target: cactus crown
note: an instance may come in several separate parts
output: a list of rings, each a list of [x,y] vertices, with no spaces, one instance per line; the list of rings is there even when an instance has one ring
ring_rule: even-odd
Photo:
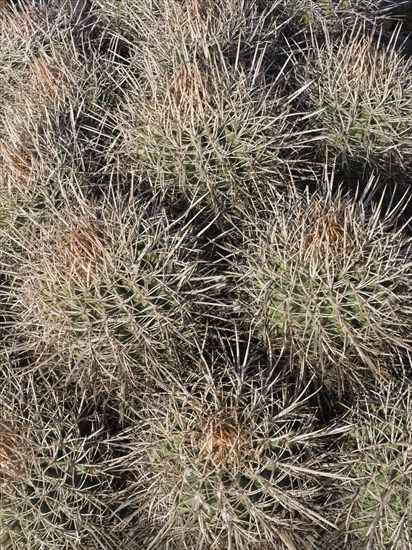
[[[286,405],[281,396],[267,395],[260,387],[252,388],[246,383],[233,380],[233,391],[190,380],[190,393],[180,386],[161,398],[149,397],[143,418],[136,426],[142,463],[149,465],[147,470],[138,469],[137,479],[147,480],[147,496],[150,500],[151,520],[161,526],[161,531],[168,542],[179,540],[180,529],[184,529],[188,540],[201,540],[204,549],[218,543],[240,549],[258,540],[260,544],[279,544],[288,524],[293,521],[294,529],[293,539],[298,543],[304,530],[318,529],[328,525],[328,519],[315,512],[322,498],[316,478],[323,471],[320,463],[313,469],[311,445],[324,445],[312,429],[313,416],[307,415],[303,404],[293,400]],[[300,504],[302,498],[306,499],[305,507]]]
[[[24,465],[22,458],[22,453],[24,452],[24,448],[21,436],[17,435],[14,431],[3,425],[4,426],[0,426],[0,482],[4,483],[15,480],[21,475]]]
[[[398,234],[387,231],[393,221],[378,208],[370,213],[361,201],[344,200],[339,194],[330,202],[312,196],[308,202],[303,198],[291,202],[290,207],[276,208],[276,213],[260,235],[260,242],[257,246],[255,238],[251,244],[251,255],[246,263],[245,274],[247,278],[253,313],[263,337],[272,349],[282,349],[302,361],[324,381],[331,377],[330,384],[343,383],[350,371],[357,382],[357,369],[365,374],[365,364],[374,377],[385,376],[385,361],[380,361],[381,367],[378,371],[372,357],[384,358],[389,347],[399,356],[410,346],[410,339],[406,331],[409,307],[404,298],[404,285],[410,285],[410,267],[407,258],[410,242],[401,229]],[[345,365],[345,375],[339,370]],[[331,381],[337,375],[339,380]]]

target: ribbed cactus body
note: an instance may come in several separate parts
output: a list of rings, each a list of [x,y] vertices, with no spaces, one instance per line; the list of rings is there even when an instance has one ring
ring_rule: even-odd
[[[349,505],[349,515],[351,526],[358,537],[379,550],[389,548],[400,550],[408,546],[409,528],[409,519],[412,509],[412,480],[410,469],[412,454],[411,423],[411,386],[402,389],[391,383],[387,388],[379,393],[371,396],[368,401],[360,400],[354,408],[351,419],[354,423],[347,445],[351,458],[350,476],[352,493]]]
[[[131,96],[126,99],[121,117],[124,140],[124,161],[150,181],[150,185],[170,201],[183,197],[191,202],[234,218],[246,208],[263,208],[263,196],[269,199],[277,189],[285,189],[288,185],[283,162],[279,157],[282,145],[287,142],[292,150],[293,116],[288,117],[287,108],[280,98],[281,90],[276,86],[257,87],[251,74],[240,71],[237,76],[218,69],[216,59],[212,59],[205,65],[196,60],[183,66],[175,62],[163,75],[163,69],[156,78],[151,74],[148,83],[132,82]]]
[[[262,286],[262,291],[267,297],[267,320],[275,334],[286,339],[291,338],[296,339],[308,355],[317,353],[317,344],[313,323],[319,324],[319,331],[324,332],[334,349],[338,353],[343,353],[347,342],[347,331],[361,329],[367,321],[367,310],[356,292],[360,281],[355,270],[353,274],[337,273],[331,279],[325,271],[320,270],[315,273],[311,273],[311,269],[304,265],[296,269],[286,264],[277,266],[276,259],[272,258],[274,262],[270,266],[277,276],[275,281],[268,276],[266,285]],[[377,285],[371,280],[370,284],[363,287],[363,292],[372,294],[377,289]]]
[[[395,356],[401,356],[411,346],[407,333],[409,305],[405,297],[410,284],[410,265],[408,259],[409,240],[404,234],[386,230],[392,222],[377,210],[374,214],[368,215],[361,204],[336,198],[329,205],[322,205],[322,200],[314,197],[308,200],[298,199],[278,209],[262,231],[258,231],[258,245],[252,240],[250,246],[251,255],[246,262],[247,292],[254,321],[271,350],[282,351],[330,384],[347,384],[357,379],[357,370],[371,369],[369,373],[377,377],[384,374],[387,352],[391,349]],[[377,357],[381,366],[377,367]]]
[[[50,226],[39,229],[37,235],[27,242],[23,257],[31,267],[17,272],[13,280],[14,310],[14,323],[21,327],[22,333],[34,346],[42,345],[83,366],[82,371],[89,374],[97,366],[111,378],[121,369],[124,361],[129,365],[143,365],[149,355],[159,353],[165,358],[184,335],[186,306],[175,289],[186,284],[194,268],[188,257],[184,233],[170,234],[165,217],[140,219],[137,212],[126,215],[106,209],[102,217],[67,214],[63,222],[52,218]],[[116,383],[117,375],[111,381]],[[190,331],[188,322],[185,328]]]
[[[210,395],[210,387],[199,394],[199,384],[195,383],[191,390],[192,396],[179,394],[179,390],[170,390],[169,395],[152,397],[142,411],[143,419],[135,425],[136,448],[133,463],[137,469],[135,477],[145,483],[148,517],[142,517],[141,521],[157,524],[164,540],[172,544],[180,542],[190,545],[196,540],[205,549],[215,545],[240,549],[250,544],[251,548],[281,547],[283,533],[288,531],[294,542],[299,543],[305,530],[312,533],[328,524],[328,518],[323,518],[318,508],[322,498],[322,492],[316,480],[322,476],[322,461],[316,462],[311,451],[313,444],[323,446],[322,440],[312,433],[308,416],[300,413],[299,403],[290,402],[290,408],[280,399],[266,397],[257,388],[247,399],[246,388],[240,405],[236,405],[236,395]],[[226,400],[231,404],[221,405]],[[289,529],[293,524],[293,533]]]

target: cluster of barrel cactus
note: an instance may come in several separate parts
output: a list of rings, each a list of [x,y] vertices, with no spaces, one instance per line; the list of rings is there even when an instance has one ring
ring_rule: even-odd
[[[5,549],[245,550],[408,550],[411,542],[411,395],[412,363],[411,150],[410,59],[398,25],[385,25],[379,0],[286,1],[236,0],[98,0],[40,3],[27,0],[17,7],[4,8],[0,15],[0,544]]]

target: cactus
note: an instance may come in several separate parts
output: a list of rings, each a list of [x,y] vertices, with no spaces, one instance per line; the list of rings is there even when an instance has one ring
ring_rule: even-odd
[[[0,21],[0,39],[1,43],[0,54],[0,95],[1,99],[0,122],[1,131],[0,152],[1,163],[0,196],[1,215],[0,232],[7,232],[13,221],[16,208],[16,188],[12,185],[13,172],[18,173],[18,180],[28,173],[30,162],[30,152],[12,140],[7,137],[7,117],[11,106],[22,101],[22,88],[27,85],[28,74],[30,76],[32,63],[36,63],[39,56],[38,35],[34,30],[37,20],[31,11],[19,13],[13,10],[6,12]],[[17,122],[13,112],[13,125]]]
[[[244,290],[246,306],[263,339],[271,350],[282,351],[320,380],[339,392],[355,384],[365,384],[370,377],[387,377],[391,371],[391,361],[405,353],[411,346],[409,327],[411,295],[411,265],[408,259],[410,241],[401,229],[390,231],[395,222],[392,215],[386,216],[379,205],[368,213],[366,202],[354,201],[339,194],[329,200],[315,195],[311,198],[297,197],[275,204],[269,220],[264,223],[252,237],[244,269],[244,277],[239,288]]]
[[[368,35],[369,22],[362,26],[354,14],[379,0],[103,0],[62,2],[51,0],[39,6],[30,0],[0,21],[0,543],[1,549],[250,550],[309,550],[331,548],[403,550],[410,544],[411,484],[410,392],[372,393],[378,385],[410,376],[411,340],[411,239],[406,236],[407,206],[392,196],[375,199],[382,187],[350,195],[333,191],[315,178],[320,166],[337,165],[333,186],[344,171],[349,182],[353,173],[381,171],[380,184],[396,174],[404,185],[410,173],[410,62]],[[337,416],[357,396],[349,425]],[[303,195],[293,185],[309,183]]]
[[[2,422],[0,430],[0,477],[1,491],[0,514],[0,541],[2,549],[29,548],[36,550],[41,548],[74,549],[93,540],[103,547],[114,543],[109,530],[109,519],[113,520],[112,513],[105,502],[111,486],[111,477],[105,474],[103,466],[104,449],[99,442],[99,431],[95,426],[95,420],[78,417],[74,411],[64,412],[62,404],[53,403],[53,397],[48,403],[41,394],[38,401],[25,404],[14,402],[11,409],[10,402],[15,396],[7,394],[8,407],[2,402]]]
[[[410,139],[412,127],[412,112],[410,108],[412,93],[411,62],[397,52],[394,44],[386,48],[372,42],[372,38],[361,36],[362,26],[357,31],[353,30],[352,35],[343,39],[338,43],[314,44],[312,56],[301,75],[301,83],[310,83],[305,93],[307,106],[317,114],[310,119],[312,126],[321,136],[317,143],[320,157],[339,164],[352,175],[362,173],[366,168],[379,170],[382,176],[403,175],[409,174],[412,151]]]
[[[4,64],[7,69],[7,79],[3,79],[0,88],[2,102],[0,122],[1,133],[0,154],[2,169],[2,179],[0,186],[6,185],[11,194],[29,214],[43,210],[46,204],[51,203],[58,207],[66,197],[78,193],[86,195],[109,181],[111,169],[107,163],[102,165],[104,153],[112,137],[113,128],[110,122],[110,114],[118,88],[114,89],[111,79],[116,71],[112,50],[103,51],[93,38],[80,23],[80,13],[78,25],[70,25],[65,9],[55,10],[50,7],[33,5],[11,19],[12,39],[20,46],[11,54],[5,47],[0,54],[5,56]],[[21,17],[27,28],[27,33],[20,37],[15,28]],[[104,42],[106,37],[102,31],[97,42]]]
[[[122,211],[118,204],[77,214],[66,211],[55,215],[48,226],[39,226],[37,235],[27,240],[25,253],[21,259],[13,260],[12,294],[14,318],[14,329],[26,338],[28,346],[48,348],[84,366],[79,370],[89,376],[97,366],[109,387],[116,386],[123,377],[119,372],[129,372],[133,364],[142,367],[153,354],[160,353],[164,360],[171,355],[174,347],[190,333],[190,324],[185,316],[186,305],[176,290],[187,283],[195,266],[190,257],[189,238],[185,230],[170,230],[165,215],[145,214],[138,210]]]
[[[307,415],[297,401],[286,402],[283,398],[249,386],[228,372],[232,385],[230,390],[224,390],[207,378],[190,380],[188,385],[168,386],[164,394],[152,396],[141,413],[142,418],[136,425],[131,445],[132,453],[126,463],[133,466],[118,466],[134,470],[140,489],[134,506],[146,511],[140,519],[140,528],[144,534],[148,524],[157,528],[152,536],[141,540],[148,549],[161,547],[166,542],[172,548],[257,548],[305,548],[309,540],[316,541],[319,533],[332,527],[331,516],[320,513],[321,502],[327,493],[321,482],[322,476],[334,478],[335,469],[329,462],[327,474],[323,468],[323,461],[326,456],[324,439],[329,429],[314,430],[313,415]],[[334,510],[331,498],[329,511]],[[335,489],[339,495],[338,482]]]
[[[233,215],[238,220],[247,208],[264,208],[267,197],[273,195],[275,189],[286,189],[290,187],[290,172],[287,160],[302,144],[296,145],[295,123],[299,115],[290,113],[290,97],[283,84],[287,77],[288,63],[276,70],[274,58],[266,59],[264,47],[261,52],[258,43],[252,53],[236,52],[232,55],[221,46],[215,48],[216,31],[206,29],[200,34],[197,17],[203,20],[199,7],[195,18],[190,10],[171,28],[163,29],[156,25],[156,34],[145,49],[144,72],[141,64],[134,66],[128,76],[128,92],[119,108],[118,123],[123,138],[122,157],[124,166],[148,180],[154,191],[164,197],[168,203],[183,196],[192,204],[196,203],[226,216]],[[253,9],[247,14],[244,4],[238,7],[239,27],[241,15],[245,30],[235,29],[234,34],[242,46],[246,43],[238,38],[249,31],[251,44],[255,44],[259,32],[269,34],[268,44],[278,32],[274,17],[257,16]],[[230,18],[226,21],[222,8],[212,1],[217,17],[204,17],[212,26],[217,19],[224,29],[231,24]],[[268,64],[277,76],[272,81],[261,67]],[[250,29],[251,21],[256,22],[256,28]]]
[[[109,100],[104,95],[103,77],[96,84],[98,70],[95,66],[87,69],[79,62],[74,61],[75,55],[68,47],[64,52],[53,52],[53,56],[40,56],[29,64],[13,99],[6,104],[7,110],[2,120],[2,131],[1,156],[5,178],[13,196],[19,199],[22,206],[27,210],[41,210],[50,201],[59,204],[63,196],[73,193],[73,187],[81,187],[84,194],[88,193],[92,187],[85,177],[95,172],[94,159],[98,152],[101,127],[96,122],[101,114],[102,105],[108,108]],[[72,108],[77,108],[78,126],[68,131],[68,122]],[[82,132],[88,123],[95,131],[96,137],[86,139]],[[82,88],[81,106],[76,105],[78,89]],[[106,112],[106,121],[110,115]],[[93,115],[94,121],[89,123]]]
[[[412,480],[411,471],[412,449],[412,429],[411,386],[402,389],[391,383],[387,388],[379,391],[358,402],[351,414],[353,426],[347,445],[352,466],[350,470],[351,486],[348,519],[350,529],[366,547],[382,550],[388,549],[401,550],[408,547],[410,540],[410,519],[412,511]]]
[[[288,3],[287,8],[293,15],[293,19],[301,26],[308,27],[312,29],[321,23],[328,23],[328,29],[332,29],[332,24],[337,22],[341,11],[349,8],[353,2],[346,0],[305,0],[297,2],[293,0]]]
[[[131,165],[144,174],[170,199],[175,194],[184,196],[192,202],[202,198],[201,205],[212,206],[215,211],[227,215],[231,212],[239,214],[247,204],[257,206],[276,189],[288,187],[280,166],[278,153],[287,140],[291,127],[287,127],[287,117],[275,90],[259,90],[240,74],[236,82],[217,66],[204,70],[196,66],[176,68],[169,81],[157,92],[157,82],[150,83],[153,89],[146,101],[141,101],[142,93],[136,89],[127,100],[122,113],[122,126],[124,133],[126,157]],[[157,100],[159,92],[163,95]]]

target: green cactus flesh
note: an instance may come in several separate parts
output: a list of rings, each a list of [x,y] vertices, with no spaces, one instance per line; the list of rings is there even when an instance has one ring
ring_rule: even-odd
[[[142,139],[142,147],[139,151],[139,155],[144,162],[146,167],[152,167],[154,176],[159,175],[158,168],[162,167],[161,174],[166,180],[173,181],[176,177],[180,178],[181,184],[185,190],[188,186],[193,190],[203,186],[210,178],[223,181],[228,178],[251,178],[253,174],[251,162],[252,155],[245,150],[249,139],[251,149],[253,136],[243,132],[240,140],[231,126],[222,126],[212,134],[207,128],[197,128],[195,133],[186,129],[182,128],[180,134],[175,132],[172,139],[161,134],[150,137],[154,140],[152,147],[148,147],[146,138]],[[223,192],[228,184],[221,183]]]
[[[367,324],[367,315],[357,289],[359,282],[355,268],[351,274],[340,272],[335,273],[332,284],[323,273],[311,274],[309,267],[302,266],[293,272],[290,266],[282,262],[274,262],[274,267],[262,277],[267,295],[267,315],[270,328],[277,336],[291,337],[309,347],[313,331],[319,329],[325,333],[338,352],[343,350],[347,331],[349,327],[359,330]],[[377,286],[371,282],[369,286],[363,287],[362,292],[366,292],[372,296]]]
[[[272,513],[281,505],[275,502],[271,490],[267,487],[273,486],[277,490],[289,490],[295,487],[295,477],[287,467],[287,463],[298,450],[297,444],[286,445],[282,440],[272,442],[264,457],[254,464],[248,461],[244,468],[240,467],[238,472],[234,477],[230,456],[225,460],[214,462],[208,454],[202,455],[202,444],[195,448],[190,448],[183,435],[178,434],[169,439],[154,456],[153,463],[156,471],[162,472],[164,485],[162,492],[162,500],[169,509],[178,509],[184,520],[196,522],[199,514],[208,518],[209,525],[224,523],[224,503],[231,500],[236,510],[237,523],[246,523],[250,520],[248,511],[251,504],[256,507],[263,513]]]

